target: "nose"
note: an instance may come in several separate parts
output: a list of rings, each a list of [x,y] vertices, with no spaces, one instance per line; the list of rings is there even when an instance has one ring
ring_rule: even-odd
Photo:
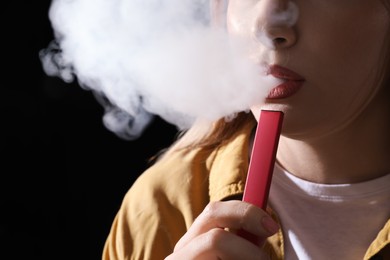
[[[265,0],[260,2],[259,3],[258,13],[252,32],[253,30],[254,37],[268,47],[274,49],[281,49],[293,46],[297,40],[297,35],[295,27],[298,17],[298,8],[294,2],[286,0]]]

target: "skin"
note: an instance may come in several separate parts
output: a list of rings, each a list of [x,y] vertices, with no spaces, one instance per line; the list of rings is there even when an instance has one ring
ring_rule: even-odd
[[[389,157],[390,129],[389,84],[380,84],[383,62],[384,44],[389,28],[389,17],[388,12],[380,0],[350,0],[342,1],[300,0],[294,1],[299,10],[299,17],[295,24],[275,23],[269,17],[268,12],[282,12],[288,9],[288,1],[278,0],[230,0],[227,15],[227,28],[229,33],[247,37],[261,45],[265,35],[269,38],[268,47],[273,54],[274,59],[271,63],[281,65],[300,74],[307,80],[301,90],[291,97],[283,99],[271,100],[250,108],[257,119],[261,109],[271,109],[285,112],[283,131],[280,141],[277,158],[278,162],[291,173],[301,178],[318,183],[350,183],[363,181],[382,176],[390,172]],[[165,259],[268,259],[261,250],[264,239],[276,232],[277,226],[263,210],[241,201],[211,202],[176,245],[174,252]],[[257,245],[237,235],[234,230],[244,229],[257,237]],[[215,0],[214,7],[218,8],[219,1]]]
[[[278,152],[278,162],[290,172],[303,179],[320,183],[350,183],[364,181],[387,174],[390,170],[388,159],[390,154],[388,146],[389,140],[389,87],[379,83],[382,75],[384,46],[389,26],[389,13],[381,1],[310,1],[296,1],[300,11],[299,19],[294,27],[279,25],[269,27],[270,35],[282,42],[275,44],[275,63],[286,67],[302,75],[306,80],[302,89],[295,95],[289,98],[280,100],[268,100],[266,104],[252,107],[252,112],[256,117],[261,109],[273,109],[285,112],[286,117]],[[231,27],[232,33],[243,33]],[[231,1],[240,7],[240,1]],[[232,16],[236,13],[232,10]]]

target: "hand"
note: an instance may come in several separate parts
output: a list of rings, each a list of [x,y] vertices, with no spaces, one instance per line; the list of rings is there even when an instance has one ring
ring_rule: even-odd
[[[278,224],[263,210],[251,204],[241,201],[233,200],[222,202],[211,202],[197,218],[187,232],[177,243],[172,254],[168,256],[165,260],[183,259],[248,259],[270,259],[262,250],[262,247],[266,238],[276,233],[279,228]],[[237,234],[237,230],[240,233],[248,233],[256,239],[252,242]]]

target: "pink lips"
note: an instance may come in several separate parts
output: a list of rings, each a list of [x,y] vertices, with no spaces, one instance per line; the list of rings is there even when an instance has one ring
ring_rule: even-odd
[[[303,77],[296,73],[288,69],[278,65],[271,65],[267,73],[279,79],[283,80],[283,82],[271,90],[266,99],[281,99],[289,97],[293,95],[299,91],[305,81]]]

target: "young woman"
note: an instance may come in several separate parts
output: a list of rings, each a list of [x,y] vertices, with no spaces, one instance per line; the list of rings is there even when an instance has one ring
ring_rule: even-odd
[[[337,259],[390,259],[390,107],[389,58],[390,16],[389,1],[373,0],[294,0],[229,0],[226,16],[228,32],[260,41],[263,34],[269,38],[275,57],[273,64],[267,64],[269,73],[286,83],[275,87],[270,93],[265,103],[251,108],[251,113],[242,112],[234,120],[227,122],[222,119],[206,132],[201,125],[196,125],[181,137],[173,147],[137,180],[127,194],[115,219],[104,249],[103,259]],[[241,200],[246,178],[253,134],[261,109],[284,111],[284,120],[268,204],[266,211]],[[294,25],[282,20],[270,20],[269,13],[280,14],[293,7],[299,10],[299,17]],[[256,236],[256,242],[249,241],[234,231],[242,229]],[[217,0],[214,5],[217,10],[222,3]]]

